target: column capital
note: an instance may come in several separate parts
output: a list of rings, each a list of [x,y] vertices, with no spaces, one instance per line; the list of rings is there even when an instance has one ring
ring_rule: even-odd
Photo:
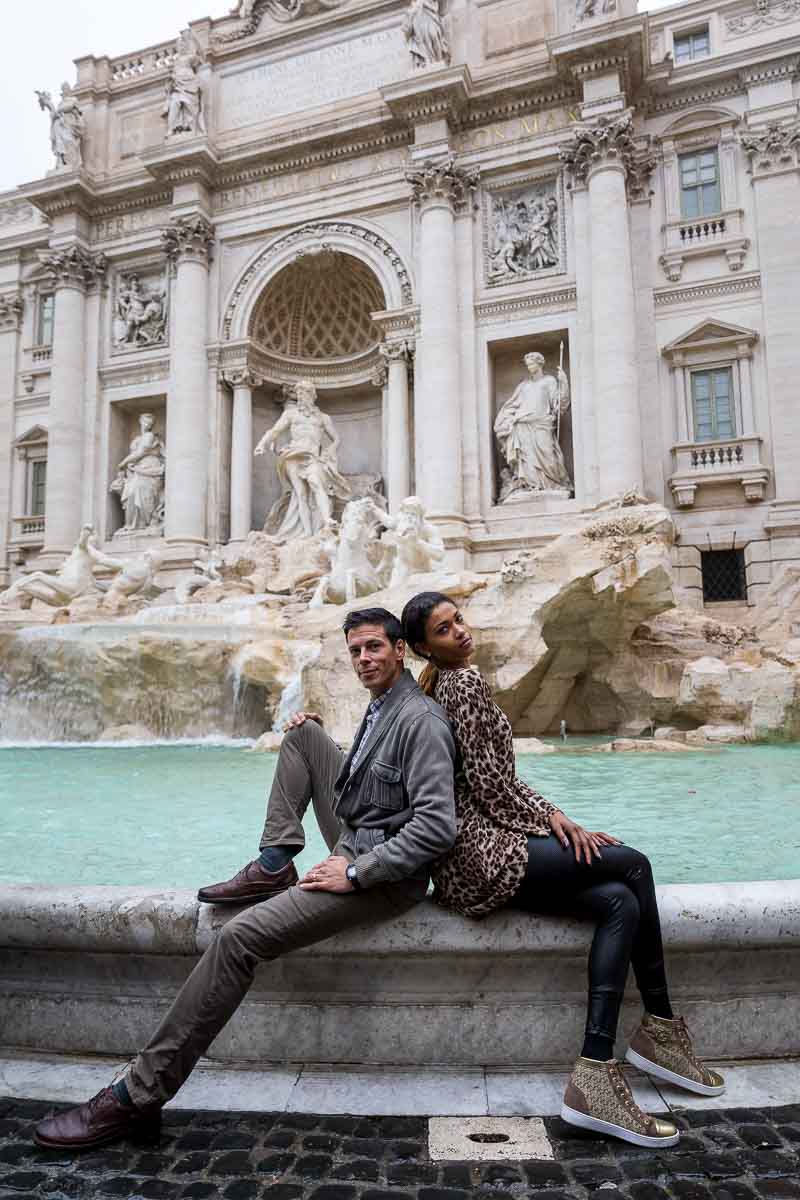
[[[75,242],[67,247],[47,252],[41,260],[50,278],[51,286],[56,290],[63,287],[70,287],[84,292],[104,284],[108,261],[104,254],[93,255]]]
[[[200,214],[179,217],[162,231],[161,236],[162,246],[169,260],[174,264],[183,261],[195,261],[207,266],[215,236],[213,224]]]
[[[0,294],[0,332],[11,331],[15,332],[19,330],[24,306],[22,294],[18,291],[11,291]]]
[[[800,122],[795,121],[784,123],[775,121],[769,123],[762,129],[750,131],[740,131],[739,140],[744,150],[750,157],[750,170],[754,178],[758,178],[797,167],[800,163]]]
[[[596,122],[580,124],[574,127],[572,140],[560,148],[560,158],[572,175],[573,181],[583,184],[587,183],[594,171],[617,166],[625,175],[637,152],[637,147],[634,139],[632,110],[628,109],[616,116],[602,116]]]
[[[406,170],[406,179],[412,186],[414,202],[422,209],[436,205],[445,205],[456,211],[466,207],[479,182],[479,172],[474,169],[467,169],[457,166],[454,156],[449,156],[445,159],[424,161],[418,168]]]
[[[234,389],[241,387],[252,389],[262,386],[264,378],[251,368],[247,366],[241,367],[229,368],[223,372],[222,377],[224,382],[229,386]]]
[[[388,370],[385,362],[381,361],[376,364],[370,376],[370,381],[372,385],[378,388],[384,388],[388,381]]]
[[[404,338],[401,340],[394,340],[383,342],[379,347],[379,351],[384,360],[388,363],[395,361],[403,361],[407,363],[413,356],[414,348],[414,338]]]

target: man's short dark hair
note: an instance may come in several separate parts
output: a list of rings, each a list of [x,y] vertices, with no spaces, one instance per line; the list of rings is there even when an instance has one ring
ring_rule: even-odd
[[[368,624],[381,626],[385,634],[393,645],[403,638],[402,627],[398,618],[391,612],[383,608],[378,607],[352,611],[347,614],[342,627],[346,638],[350,631]]]

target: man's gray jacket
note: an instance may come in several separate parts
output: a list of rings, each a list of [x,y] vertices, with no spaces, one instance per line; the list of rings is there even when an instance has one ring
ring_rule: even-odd
[[[350,774],[351,757],[364,731],[365,717],[334,785],[333,808],[343,827],[337,847],[356,862],[359,884],[364,888],[408,878],[427,879],[430,864],[451,848],[456,836],[454,789],[455,744],[447,717],[440,706],[422,692],[407,668],[392,688],[355,770]]]

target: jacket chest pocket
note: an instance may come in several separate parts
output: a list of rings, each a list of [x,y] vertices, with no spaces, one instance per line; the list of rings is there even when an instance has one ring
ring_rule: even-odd
[[[375,760],[371,765],[370,770],[371,787],[370,792],[370,800],[373,805],[389,810],[398,811],[404,807],[404,803],[401,768]]]

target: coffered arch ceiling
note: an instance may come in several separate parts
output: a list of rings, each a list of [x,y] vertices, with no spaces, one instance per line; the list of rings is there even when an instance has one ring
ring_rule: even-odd
[[[381,338],[380,331],[372,320],[371,313],[385,309],[386,302],[380,282],[364,262],[348,254],[326,247],[301,253],[268,283],[254,308],[249,330],[252,340],[272,356],[288,360],[314,362],[333,359],[348,359],[367,354],[375,349]]]

